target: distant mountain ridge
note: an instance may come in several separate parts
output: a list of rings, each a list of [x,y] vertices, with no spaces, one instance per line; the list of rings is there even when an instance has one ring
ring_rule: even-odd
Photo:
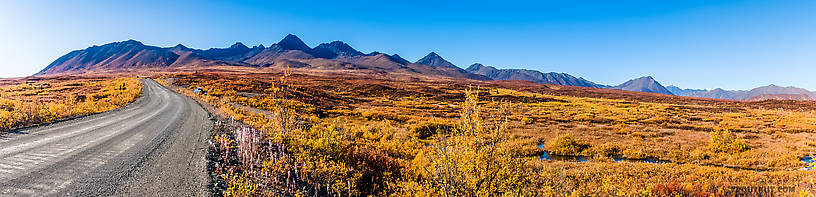
[[[543,73],[535,70],[517,69],[501,69],[476,63],[465,69],[458,67],[435,52],[431,52],[413,63],[395,54],[391,55],[378,52],[363,53],[341,41],[334,41],[320,44],[312,48],[295,35],[288,34],[280,41],[268,47],[261,45],[250,47],[238,42],[226,48],[192,49],[181,44],[171,47],[162,47],[150,46],[134,40],[115,42],[73,51],[57,59],[35,75],[99,72],[122,70],[159,69],[179,67],[232,66],[305,68],[331,70],[366,70],[378,73],[401,73],[481,80],[525,80],[539,83],[625,90],[684,96],[736,100],[778,99],[799,100],[816,98],[816,93],[801,88],[770,85],[747,90],[725,90],[717,88],[712,90],[694,89],[684,89],[674,86],[665,87],[650,76],[630,80],[619,85],[613,86],[600,84],[565,73]]]
[[[811,100],[813,99],[809,96],[804,94],[763,94],[761,95],[757,95],[743,100],[748,101],[753,101],[772,100],[796,100],[800,101],[805,100]]]
[[[598,84],[583,78],[577,77],[564,73],[556,73],[554,72],[544,73],[535,70],[519,69],[497,69],[491,66],[487,66],[477,63],[466,69],[469,72],[486,76],[496,80],[525,80],[545,84],[567,85],[574,86],[600,88],[618,89],[631,91],[635,91],[655,93],[672,95],[673,94],[651,77],[643,77],[631,80],[616,86],[611,86]]]
[[[192,49],[180,44],[173,47],[164,48],[144,45],[140,42],[133,40],[111,43],[100,46],[93,46],[85,49],[73,51],[57,59],[35,75],[134,69],[147,68],[159,68],[177,66],[195,66],[238,65],[262,67],[289,67],[298,68],[303,67],[333,70],[357,69],[388,72],[414,73],[423,75],[473,79],[480,80],[490,80],[484,76],[470,73],[454,65],[434,52],[430,52],[427,56],[412,63],[397,55],[392,55],[376,52],[365,54],[340,41],[324,43],[312,48],[295,35],[289,34],[280,41],[268,47],[261,45],[250,48],[239,42],[227,48],[211,48],[206,50]]]
[[[718,88],[710,90],[696,89],[682,89],[675,86],[669,86],[668,89],[673,93],[680,96],[684,96],[708,98],[736,100],[778,99],[793,100],[800,100],[802,99],[809,100],[816,97],[816,92],[809,91],[805,89],[791,86],[785,87],[770,84],[772,85],[758,87],[750,90],[725,90]],[[805,95],[803,96],[791,96],[793,95]]]
[[[503,80],[525,80],[545,84],[567,85],[585,87],[593,87],[600,88],[605,86],[594,83],[582,78],[577,78],[571,75],[564,73],[554,73],[556,72],[543,73],[535,70],[517,69],[497,69],[491,66],[485,66],[476,62],[465,70],[469,72],[486,76],[492,79]]]

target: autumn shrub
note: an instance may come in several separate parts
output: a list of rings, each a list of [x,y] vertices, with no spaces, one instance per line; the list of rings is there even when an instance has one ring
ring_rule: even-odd
[[[574,155],[578,154],[582,151],[588,147],[588,145],[577,142],[570,134],[564,134],[559,136],[553,141],[547,144],[547,149],[551,154],[562,155]]]
[[[720,129],[710,133],[710,135],[708,147],[709,151],[716,153],[734,154],[746,151],[750,148],[746,142],[741,139],[737,138],[730,130],[724,129]]]
[[[404,183],[403,191],[410,191],[414,190],[429,191],[431,196],[479,196],[502,195],[521,195],[527,182],[521,174],[524,170],[524,162],[507,143],[506,128],[507,123],[506,114],[507,105],[503,106],[499,113],[494,115],[493,121],[487,121],[482,118],[481,108],[478,104],[478,95],[476,91],[468,90],[460,117],[452,132],[436,134],[435,140],[421,155],[416,157],[413,165],[419,165],[425,176],[419,178],[419,184]]]
[[[454,127],[454,125],[449,124],[437,121],[426,121],[413,125],[410,129],[410,133],[416,137],[420,139],[426,139],[435,135],[438,133],[448,133],[452,131]]]

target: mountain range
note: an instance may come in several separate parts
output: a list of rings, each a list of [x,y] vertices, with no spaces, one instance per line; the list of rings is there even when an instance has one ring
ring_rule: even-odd
[[[133,40],[111,43],[99,46],[93,46],[85,49],[73,51],[57,59],[35,75],[40,75],[66,73],[79,73],[108,70],[125,70],[182,66],[207,66],[230,65],[236,66],[309,68],[333,70],[341,69],[364,70],[370,70],[380,72],[392,72],[415,73],[424,75],[474,79],[479,80],[490,80],[484,76],[470,73],[454,65],[433,52],[413,63],[406,60],[396,54],[392,55],[376,52],[365,54],[340,41],[324,43],[312,48],[307,45],[295,35],[289,34],[279,42],[267,47],[261,45],[250,48],[239,42],[234,44],[228,48],[213,48],[205,50],[191,49],[180,44],[173,47],[165,48],[145,45],[140,42]]]
[[[812,98],[816,98],[816,92],[812,92],[802,88],[792,87],[793,86],[784,87],[771,84],[772,85],[758,87],[750,90],[725,90],[718,88],[710,90],[698,89],[682,89],[675,86],[668,86],[667,89],[674,94],[680,96],[684,96],[708,98],[736,100],[756,100],[773,99],[796,100],[811,100]]]
[[[650,76],[633,79],[616,86],[599,84],[583,78],[564,73],[544,73],[535,70],[519,69],[501,69],[476,63],[466,69],[462,69],[433,52],[414,62],[410,62],[396,54],[391,55],[378,52],[363,53],[340,40],[321,44],[311,48],[295,35],[289,34],[278,42],[268,47],[261,45],[250,47],[238,42],[227,48],[193,49],[180,44],[172,47],[160,47],[145,45],[139,41],[131,40],[106,44],[73,51],[57,59],[35,75],[70,74],[104,71],[151,69],[159,69],[173,67],[235,66],[304,68],[330,70],[365,70],[383,73],[404,73],[455,78],[464,78],[478,80],[525,80],[537,83],[626,90],[672,95],[737,100],[787,99],[800,100],[808,100],[816,97],[816,92],[794,87],[782,87],[774,85],[765,86],[746,91],[742,90],[731,91],[719,89],[708,90],[694,89],[684,89],[673,86],[665,87]]]
[[[672,93],[650,76],[633,79],[616,86],[598,84],[580,77],[575,77],[569,74],[552,72],[544,73],[535,70],[519,69],[498,69],[491,66],[486,66],[476,63],[465,70],[475,74],[483,75],[495,80],[525,80],[545,84],[551,84],[577,86],[583,87],[604,88],[655,93],[672,95]]]

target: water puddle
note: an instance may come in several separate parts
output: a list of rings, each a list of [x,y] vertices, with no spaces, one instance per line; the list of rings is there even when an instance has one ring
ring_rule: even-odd
[[[576,156],[556,155],[551,155],[546,152],[544,152],[540,157],[541,160],[552,160],[556,161],[575,162],[582,162],[589,161],[589,157],[580,156]]]
[[[590,157],[586,156],[559,155],[550,154],[545,152],[540,156],[540,160],[564,161],[565,162],[583,162],[590,161]],[[651,163],[656,164],[671,163],[670,161],[657,159],[653,158],[637,159],[631,159],[620,157],[611,157],[616,162],[621,162],[644,163]],[[539,148],[544,149],[543,145],[539,145]]]
[[[808,165],[804,168],[810,170],[816,169],[816,165],[813,165],[813,164],[815,161],[813,157],[811,156],[805,156],[803,157],[802,157],[801,161],[805,162]]]

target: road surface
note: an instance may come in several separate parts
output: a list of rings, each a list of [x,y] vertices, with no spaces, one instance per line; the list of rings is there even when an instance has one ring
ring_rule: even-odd
[[[207,137],[212,125],[207,112],[194,101],[170,90],[152,80],[143,80],[143,95],[133,103],[123,108],[86,117],[39,127],[21,130],[0,135],[0,196],[207,196],[208,176],[206,170]]]

